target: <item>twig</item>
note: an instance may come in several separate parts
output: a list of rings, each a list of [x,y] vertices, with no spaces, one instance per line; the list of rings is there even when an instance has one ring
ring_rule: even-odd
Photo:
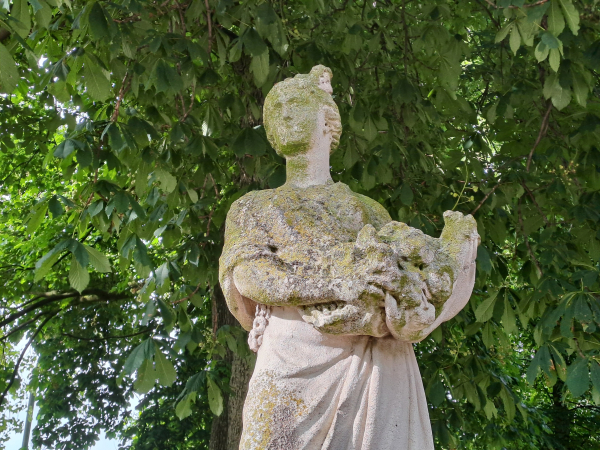
[[[126,92],[128,91],[131,84],[131,77],[129,77],[129,72],[126,73],[123,79],[122,84],[117,97],[117,101],[115,107],[115,109],[111,117],[111,122],[115,122],[118,118],[120,106]]]
[[[212,22],[210,9],[209,5],[208,0],[205,0],[205,5],[207,13],[208,34],[209,39],[208,42],[208,51],[209,59],[211,54],[212,48]]]
[[[539,6],[549,1],[550,0],[539,0],[537,2],[525,5],[523,5],[523,8],[530,8],[534,7]],[[487,4],[496,9],[503,9],[506,7],[501,7],[495,4],[490,0],[485,0]],[[512,5],[511,5],[507,8],[514,9],[520,9],[519,7]]]
[[[200,288],[202,284],[201,282],[200,284],[198,284],[196,288],[192,293],[185,297],[181,299],[171,302],[171,304],[178,304],[190,299],[191,298],[197,293]]]
[[[33,322],[37,321],[41,316],[51,313],[54,313],[54,311],[49,311],[51,312],[45,311],[47,312],[42,312],[37,315],[33,318],[18,326],[11,330],[6,334],[4,336],[0,337],[0,342],[4,341],[5,340],[10,336],[16,333],[26,327]]]
[[[213,177],[212,174],[207,175],[210,177],[214,187],[215,193],[217,200],[220,200],[220,197],[216,183],[216,182]]]
[[[549,99],[547,102],[547,108],[543,118],[539,133],[537,138],[528,156],[526,167],[527,172],[529,172],[534,151],[535,151],[541,140],[545,135],[547,131],[548,127],[548,122],[550,113],[552,109],[552,103]]]
[[[486,8],[483,4],[478,1],[480,0],[476,0],[477,2],[488,15],[497,28],[500,28],[500,26],[499,22],[495,19],[491,13],[488,8]]]
[[[182,34],[184,37],[186,34],[186,27],[183,14],[182,5],[176,0],[175,3],[176,3],[179,14],[181,26]]]
[[[530,245],[528,236],[525,232],[523,221],[521,213],[521,199],[519,199],[518,206],[518,219],[522,233],[523,233],[524,242],[528,250],[532,260],[537,268],[539,276],[543,276],[543,272],[540,266]]]
[[[18,373],[18,370],[27,350],[37,335],[42,329],[58,312],[56,314],[52,315],[44,320],[36,330],[31,337],[21,352],[14,369],[10,379],[0,398],[0,406],[2,406],[7,394],[12,386],[15,380]]]
[[[116,336],[107,336],[102,338],[98,337],[93,338],[89,338],[81,336],[77,336],[69,333],[63,333],[61,334],[75,339],[91,341],[98,340],[119,339],[137,336],[152,331],[152,329],[148,329],[135,333],[126,335]]]
[[[550,224],[546,216],[537,202],[533,194],[529,188],[527,186],[525,182],[522,182],[521,184],[532,200],[543,219],[546,226],[549,226]]]
[[[133,14],[132,16],[122,19],[113,19],[114,22],[119,23],[127,23],[140,21],[142,20],[140,16],[140,14]]]
[[[489,196],[503,183],[499,181],[484,197],[480,202],[473,210],[470,214],[473,215],[476,213],[489,197]]]

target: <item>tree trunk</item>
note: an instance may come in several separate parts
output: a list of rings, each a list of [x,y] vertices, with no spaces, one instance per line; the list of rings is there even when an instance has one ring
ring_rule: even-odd
[[[571,412],[562,400],[562,392],[565,384],[559,379],[552,388],[552,401],[551,418],[552,430],[555,438],[564,449],[570,449],[570,431],[572,419]]]
[[[247,393],[249,380],[253,369],[241,358],[228,350],[225,359],[232,366],[230,383],[231,395],[223,394],[226,407],[221,415],[213,417],[209,450],[238,450],[242,427],[242,413],[243,405]],[[213,328],[215,332],[220,327],[225,325],[240,326],[228,309],[221,288],[217,284],[213,297]]]

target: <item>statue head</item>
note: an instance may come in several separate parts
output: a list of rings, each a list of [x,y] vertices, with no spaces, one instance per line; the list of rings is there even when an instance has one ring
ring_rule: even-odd
[[[333,91],[331,85],[332,71],[321,64],[312,68],[310,74],[300,74],[276,84],[267,95],[264,105],[264,124],[269,141],[278,154],[285,156],[296,156],[307,152],[320,133],[329,137],[331,141],[330,152],[338,146],[341,133],[341,122],[338,108],[331,95]]]

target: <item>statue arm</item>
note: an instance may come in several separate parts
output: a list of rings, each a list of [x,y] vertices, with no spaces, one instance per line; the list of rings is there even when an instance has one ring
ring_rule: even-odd
[[[339,300],[344,296],[343,281],[339,278],[331,278],[326,276],[315,274],[298,275],[293,266],[285,263],[275,256],[273,257],[260,257],[239,263],[233,271],[233,280],[237,289],[241,295],[261,304],[278,306],[301,305],[307,305]]]
[[[400,340],[418,343],[442,323],[452,318],[461,311],[469,300],[474,285],[476,268],[475,262],[479,240],[474,219],[470,216],[464,216],[460,213],[448,211],[444,214],[446,225],[439,239],[432,238],[404,224],[392,223],[385,227],[379,235],[393,247],[399,263],[403,268],[404,281],[398,290],[386,293],[385,307],[386,311],[386,322],[392,334]]]

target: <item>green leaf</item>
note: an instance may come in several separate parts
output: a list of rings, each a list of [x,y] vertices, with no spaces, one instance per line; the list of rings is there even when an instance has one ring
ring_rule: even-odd
[[[515,25],[511,31],[510,35],[510,39],[509,41],[510,47],[513,53],[516,54],[521,44],[521,37],[519,33],[518,29]]]
[[[412,204],[414,200],[414,194],[410,186],[407,182],[403,182],[400,194],[400,199],[404,205],[408,206],[412,205]]]
[[[587,103],[587,98],[589,90],[589,87],[584,77],[580,71],[572,70],[573,92],[575,99],[577,103],[585,108]]]
[[[64,209],[61,202],[60,202],[56,196],[53,196],[48,203],[48,208],[50,212],[52,215],[53,219],[60,216],[64,213]]]
[[[235,154],[239,157],[243,157],[247,154],[258,157],[264,155],[267,147],[266,143],[260,134],[252,128],[243,128],[233,143],[232,148]]]
[[[371,117],[369,117],[366,121],[364,125],[363,132],[363,134],[368,141],[370,142],[374,140],[377,136],[378,134],[377,129],[375,123]]]
[[[492,317],[495,303],[499,291],[492,291],[489,297],[480,304],[478,306],[475,311],[476,320],[483,323],[488,321]]]
[[[37,24],[42,28],[49,28],[52,18],[52,10],[48,4],[43,0],[37,0],[38,5],[41,5],[41,9],[35,10],[35,16]]]
[[[0,42],[0,92],[6,93],[10,93],[14,91],[20,79],[17,67],[12,57],[7,49]]]
[[[571,99],[571,93],[570,89],[562,88],[559,82],[558,74],[551,74],[546,80],[544,85],[543,92],[545,98],[551,98],[553,104],[556,108],[560,110],[566,107],[570,103]]]
[[[484,245],[479,245],[477,249],[477,255],[476,260],[477,264],[477,268],[482,271],[489,274],[493,268],[491,260],[488,252]]]
[[[208,387],[208,396],[209,406],[211,410],[216,416],[220,416],[223,410],[223,400],[222,393],[216,382],[213,381],[211,377],[207,377]]]
[[[541,369],[549,373],[550,371],[550,354],[547,346],[545,344],[537,351],[535,356],[532,361],[527,371],[527,380],[529,384],[533,384],[539,373]]]
[[[29,35],[31,28],[31,18],[27,0],[14,0],[10,15],[10,16],[19,22],[12,22],[14,28],[17,33],[21,38],[25,38]],[[0,63],[0,68],[2,65]]]
[[[249,28],[242,37],[244,47],[249,52],[252,57],[256,57],[263,54],[267,51],[267,60],[268,58],[268,49],[266,45],[258,33],[254,28]]]
[[[505,303],[504,312],[502,318],[502,323],[504,328],[508,334],[516,334],[518,331],[516,320],[516,316],[508,298],[505,295]]]
[[[542,32],[542,37],[541,42],[542,42],[550,49],[556,49],[560,48],[561,44],[561,41],[553,34],[549,32],[544,32],[543,34]]]
[[[34,15],[36,13],[43,8],[42,3],[40,3],[40,0],[29,0],[29,2],[32,6],[34,11]]]
[[[141,343],[131,352],[126,361],[123,368],[123,373],[129,375],[139,368],[144,360],[152,358],[154,349],[154,344],[152,339],[148,338]]]
[[[177,185],[177,179],[167,171],[163,169],[158,169],[154,172],[156,180],[160,183],[162,191],[169,193],[174,191]]]
[[[96,216],[99,213],[104,209],[104,202],[101,200],[97,200],[99,201],[94,202],[87,208],[88,214],[92,217]]]
[[[492,327],[490,323],[488,321],[483,328],[482,333],[482,339],[485,346],[489,349],[494,343],[494,337]]]
[[[514,22],[511,22],[505,26],[500,30],[497,33],[495,37],[495,43],[498,43],[505,39],[506,37],[513,28],[514,26]]]
[[[255,83],[257,87],[261,87],[266,81],[269,73],[269,53],[270,52],[266,51],[258,55],[253,56],[250,66],[250,70],[253,74]]]
[[[196,398],[197,394],[195,391],[184,396],[182,400],[177,403],[176,410],[176,414],[179,419],[182,420],[192,414],[191,406],[194,402]]]
[[[183,82],[180,76],[175,69],[162,59],[160,59],[155,66],[154,73],[154,83],[157,93],[166,92],[164,93],[175,94],[183,89]]]
[[[157,302],[160,312],[162,318],[165,325],[168,326],[174,324],[176,319],[176,314],[171,306],[167,304],[164,300],[158,298]]]
[[[596,389],[600,391],[600,365],[597,361],[591,360],[591,367],[590,365],[591,373],[591,380]]]
[[[112,88],[110,82],[100,67],[86,54],[84,57],[84,78],[87,91],[90,97],[94,100],[102,102],[109,98],[112,94]]]
[[[576,9],[571,0],[558,0],[560,4],[564,17],[571,31],[575,35],[577,35],[579,30],[580,16],[579,11]]]
[[[74,239],[70,239],[69,249],[74,256],[77,260],[80,265],[85,268],[89,265],[89,257],[87,252],[83,244],[78,241]]]
[[[442,382],[438,378],[435,383],[431,387],[428,393],[428,397],[432,404],[437,407],[446,399],[446,390]]]
[[[536,59],[540,62],[544,61],[548,56],[550,50],[546,44],[542,41],[540,41],[536,47],[534,52]]]
[[[198,193],[193,189],[188,189],[187,192],[192,204],[195,204],[198,200]]]
[[[551,0],[549,9],[547,17],[548,27],[548,31],[554,35],[554,36],[558,36],[563,30],[565,26],[565,21],[562,14],[560,6],[560,0]]]
[[[567,385],[569,389],[574,397],[579,397],[585,393],[588,390],[590,381],[590,374],[588,368],[588,362],[587,358],[578,358],[575,362],[568,367],[567,380]]]
[[[105,37],[109,36],[109,28],[105,13],[102,7],[99,2],[94,2],[89,14],[89,24],[91,33],[94,40],[99,40]]]
[[[505,411],[506,412],[509,423],[511,423],[515,417],[516,411],[515,402],[513,397],[510,391],[505,387],[503,387],[500,393],[500,396],[503,402]]]
[[[549,59],[550,67],[557,73],[560,65],[560,50],[558,49],[550,49],[549,54]]]
[[[137,375],[136,381],[134,383],[134,388],[137,393],[144,394],[149,392],[154,386],[157,375],[154,369],[153,364],[151,359],[144,359],[141,365],[138,370]]]
[[[175,369],[172,363],[164,356],[162,352],[155,342],[155,360],[156,372],[158,379],[159,383],[164,386],[171,386],[174,382],[176,380],[177,376]]]
[[[84,245],[85,248],[89,256],[89,260],[91,264],[98,272],[103,273],[107,273],[111,272],[111,266],[108,258],[97,250],[90,246]]]
[[[68,247],[71,242],[71,239],[66,239],[62,241],[55,247],[36,262],[35,267],[35,273],[34,282],[36,282],[43,278],[51,269],[58,259],[61,253]]]
[[[70,269],[68,278],[70,283],[71,287],[81,293],[84,289],[88,286],[90,277],[87,268],[80,265],[74,254],[72,257]]]
[[[43,221],[46,215],[48,208],[48,202],[44,201],[37,204],[33,212],[29,216],[27,224],[27,233],[32,234],[37,230]]]

